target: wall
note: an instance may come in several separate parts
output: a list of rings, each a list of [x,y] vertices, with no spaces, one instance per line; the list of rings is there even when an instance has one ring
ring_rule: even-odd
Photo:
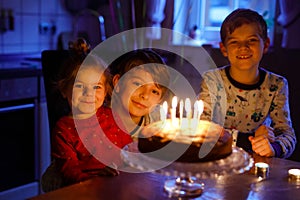
[[[57,49],[59,37],[62,32],[73,32],[73,22],[75,18],[75,14],[69,13],[65,8],[64,0],[0,0],[0,54],[25,53],[40,52],[43,50]],[[76,9],[85,6],[98,11],[104,17],[106,37],[109,37],[120,32],[125,31],[132,28],[131,1],[120,1],[120,4],[111,6],[110,5],[108,0],[80,0],[72,6]],[[1,11],[3,8],[7,11],[12,8],[14,20],[14,30],[9,30],[1,33]],[[40,25],[44,25],[49,26],[48,31],[40,30]],[[53,34],[51,32],[53,26],[55,30]],[[72,0],[71,3],[76,2]]]
[[[63,31],[68,31],[72,30],[72,17],[63,7],[61,0],[0,0],[0,9],[13,9],[14,25],[14,30],[5,32],[0,34],[0,54],[20,53],[24,53],[39,52],[45,49],[55,49],[57,44],[57,38],[59,33]],[[39,25],[42,23],[48,23],[55,26],[56,30],[54,34],[48,33],[41,34],[39,31]]]

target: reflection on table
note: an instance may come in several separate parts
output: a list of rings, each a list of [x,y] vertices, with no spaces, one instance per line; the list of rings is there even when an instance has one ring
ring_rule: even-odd
[[[254,166],[247,172],[243,174],[239,174],[228,176],[224,176],[214,179],[203,179],[205,186],[203,194],[195,199],[269,199],[273,200],[280,199],[295,199],[300,196],[300,182],[290,181],[288,178],[288,170],[291,168],[300,168],[300,163],[284,159],[274,158],[265,158],[254,154],[253,157],[255,163],[260,162],[264,162],[269,164],[269,175],[267,179],[261,181],[260,179],[256,177],[254,170]],[[86,199],[90,200],[97,199],[128,199],[132,200],[139,199],[152,199],[150,200],[168,199],[168,195],[164,190],[164,181],[171,177],[167,177],[156,173],[122,173],[116,177],[99,177],[54,191],[30,198],[31,200],[54,199],[77,199],[75,200]]]

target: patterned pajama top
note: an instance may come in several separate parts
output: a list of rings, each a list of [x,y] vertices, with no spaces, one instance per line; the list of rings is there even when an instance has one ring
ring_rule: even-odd
[[[242,133],[254,133],[257,128],[262,125],[274,127],[275,141],[272,145],[275,151],[275,157],[289,157],[295,149],[296,139],[290,116],[288,93],[288,83],[285,78],[262,68],[259,68],[260,78],[259,82],[253,85],[247,85],[237,82],[230,76],[229,71],[230,66],[226,66],[208,71],[203,74],[203,80],[201,84],[201,90],[198,98],[203,100],[205,107],[201,119],[211,120],[222,125],[228,129],[235,129]]]

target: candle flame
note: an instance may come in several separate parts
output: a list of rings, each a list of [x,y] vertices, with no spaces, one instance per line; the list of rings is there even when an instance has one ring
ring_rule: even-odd
[[[179,109],[179,113],[180,123],[182,123],[183,113],[183,109],[184,103],[182,99],[180,100]]]
[[[204,109],[204,104],[202,100],[198,100],[197,102],[199,103],[197,103],[198,107],[198,115],[201,115]]]
[[[167,115],[168,109],[168,104],[165,100],[164,102],[163,104],[163,108],[165,115]]]
[[[178,103],[177,96],[174,96],[172,99],[172,108],[176,108],[177,106],[177,101]]]
[[[180,100],[180,110],[183,109],[183,100]]]
[[[185,109],[187,113],[191,112],[191,100],[188,98],[186,98],[185,103]]]

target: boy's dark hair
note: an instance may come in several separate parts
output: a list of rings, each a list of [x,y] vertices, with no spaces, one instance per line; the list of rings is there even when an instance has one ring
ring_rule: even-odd
[[[259,34],[261,38],[265,41],[266,40],[268,36],[267,31],[267,25],[263,17],[258,13],[257,12],[250,9],[248,9],[240,8],[235,10],[228,15],[223,22],[221,26],[220,34],[221,40],[224,44],[228,35],[229,34],[233,33],[235,29],[245,24],[249,24],[254,23],[256,24],[259,31]]]
[[[108,67],[113,76],[117,74],[121,75],[122,76],[127,72],[133,68],[140,65],[145,64],[154,63],[161,64],[165,65],[165,63],[161,56],[153,50],[148,48],[144,48],[146,49],[139,49],[128,52],[122,55],[113,61]]]

